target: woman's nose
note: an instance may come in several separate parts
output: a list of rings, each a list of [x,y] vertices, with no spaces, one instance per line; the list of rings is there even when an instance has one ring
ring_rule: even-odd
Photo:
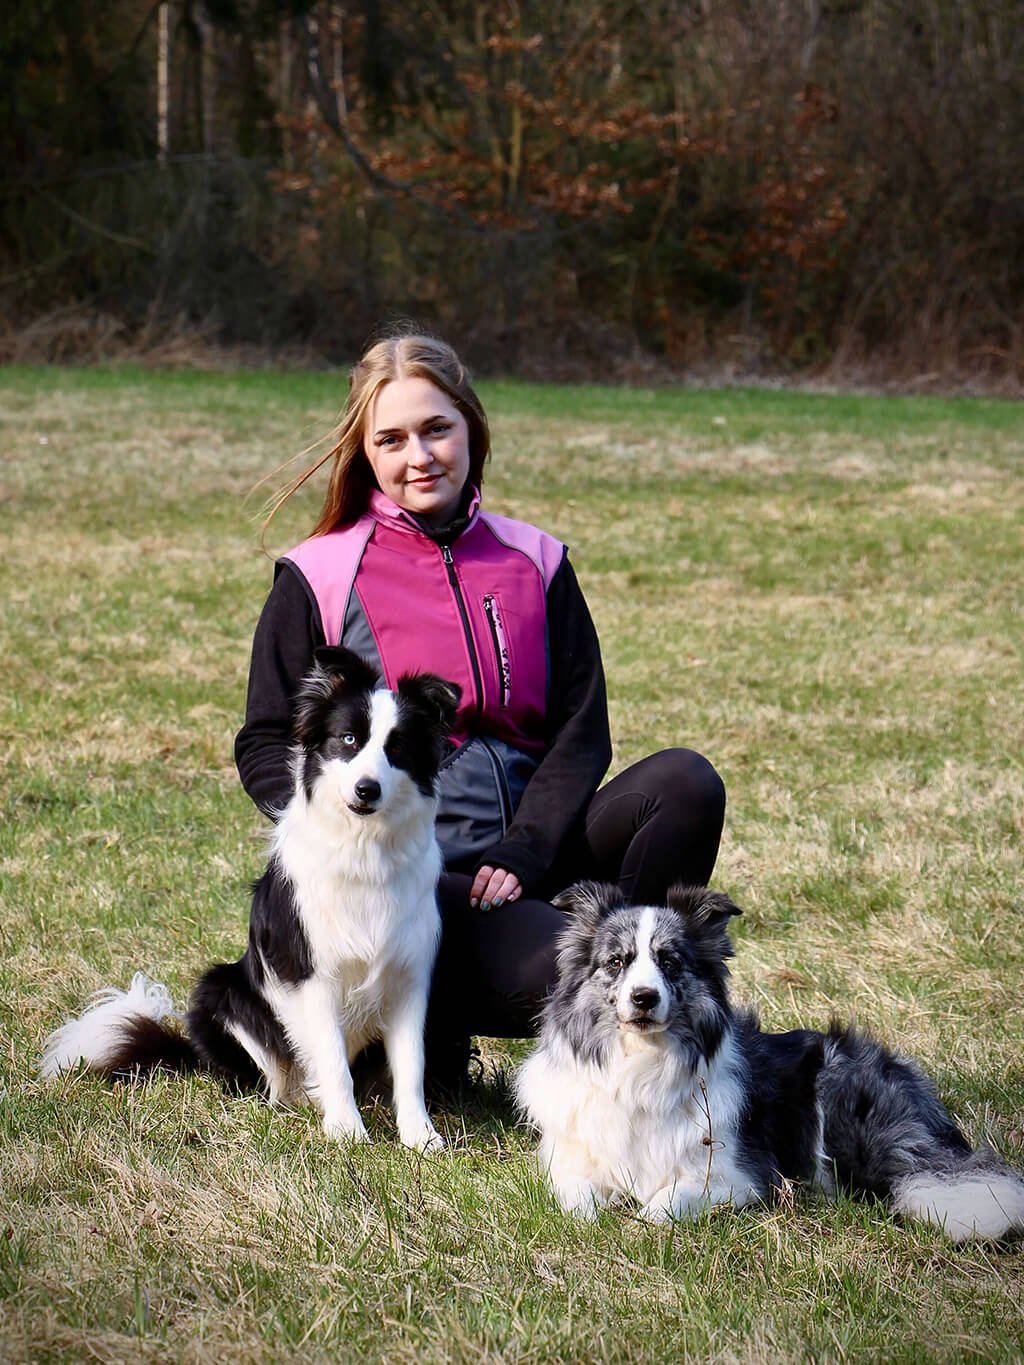
[[[416,467],[428,467],[432,462],[433,458],[431,453],[418,435],[410,434],[408,445],[408,462]]]

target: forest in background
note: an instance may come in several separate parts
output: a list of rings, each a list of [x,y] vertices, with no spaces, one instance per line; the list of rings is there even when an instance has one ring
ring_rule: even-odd
[[[456,340],[479,372],[567,378],[645,378],[684,373],[735,377],[831,374],[920,385],[976,383],[1014,393],[1024,380],[1024,2],[1017,0],[427,0],[398,5],[364,0],[15,0],[0,15],[0,360],[97,359],[124,353],[170,357],[193,344],[331,363],[348,361],[382,319],[401,314]]]

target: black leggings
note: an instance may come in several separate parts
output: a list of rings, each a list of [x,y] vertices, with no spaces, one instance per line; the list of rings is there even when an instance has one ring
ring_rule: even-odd
[[[707,885],[717,856],[725,809],[725,787],[712,765],[697,752],[672,748],[655,754],[626,769],[598,791],[588,808],[582,829],[566,848],[542,894],[553,895],[579,879],[591,879],[616,883],[634,904],[658,904],[673,883]],[[535,1031],[536,1014],[554,979],[556,939],[565,922],[564,913],[542,898],[522,898],[486,912],[469,907],[470,876],[445,872],[438,889],[444,931],[431,993],[428,1041],[480,1035],[529,1038]]]

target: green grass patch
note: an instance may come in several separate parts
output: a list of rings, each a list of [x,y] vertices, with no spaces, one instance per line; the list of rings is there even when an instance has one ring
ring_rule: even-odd
[[[0,692],[0,1086],[0,1357],[17,1361],[280,1361],[1019,1360],[1024,1352],[1021,1247],[952,1249],[932,1232],[898,1227],[875,1205],[800,1199],[791,1207],[711,1216],[694,1225],[654,1230],[622,1210],[581,1226],[555,1209],[509,1101],[507,1075],[522,1046],[484,1041],[486,1079],[465,1107],[439,1113],[452,1154],[424,1161],[397,1147],[387,1111],[368,1114],[374,1145],[355,1153],[327,1144],[312,1113],[279,1114],[200,1079],[111,1088],[77,1075],[43,1087],[34,1076],[41,1040],[95,988],[143,967],[183,999],[200,968],[244,945],[248,882],[262,867],[263,826],[237,785],[230,752],[242,714],[249,642],[272,572],[257,543],[258,479],[327,432],[345,396],[342,375],[167,373],[114,368],[0,370],[3,688]],[[777,1028],[854,1016],[928,1065],[967,1131],[1024,1165],[1021,979],[1024,975],[1023,411],[1012,403],[726,391],[601,389],[494,383],[482,386],[495,436],[487,499],[499,511],[537,521],[567,540],[603,637],[618,768],[657,747],[685,743],[707,752],[725,777],[731,802],[716,881],[747,910],[737,927],[736,992]],[[314,489],[274,523],[268,546],[278,552],[307,533],[320,497]]]

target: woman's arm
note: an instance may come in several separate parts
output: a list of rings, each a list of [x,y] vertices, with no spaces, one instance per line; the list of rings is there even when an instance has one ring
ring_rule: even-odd
[[[290,761],[293,700],[301,681],[312,664],[314,650],[324,642],[317,611],[300,576],[286,564],[280,568],[262,612],[254,636],[249,677],[245,721],[235,740],[235,760],[244,789],[262,812],[274,819],[292,797],[293,781]]]
[[[513,875],[527,894],[539,884],[552,867],[565,840],[582,817],[612,759],[605,684],[597,634],[573,569],[566,557],[548,589],[547,605],[551,668],[548,715],[547,752],[527,786],[515,816],[503,839],[480,857],[474,889],[484,868]]]

